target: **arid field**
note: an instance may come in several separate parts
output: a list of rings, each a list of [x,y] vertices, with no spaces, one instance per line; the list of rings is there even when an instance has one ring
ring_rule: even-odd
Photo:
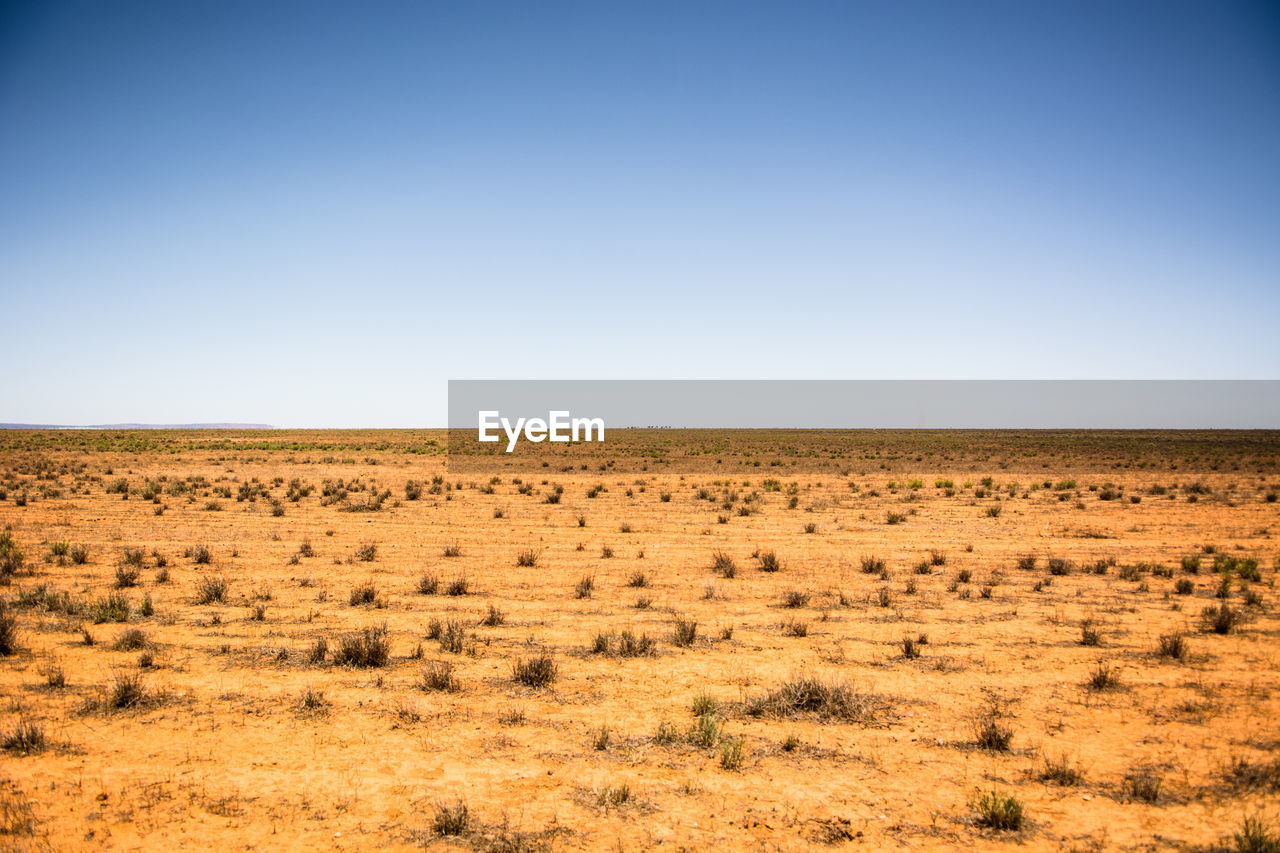
[[[1280,432],[678,431],[613,431],[606,443],[511,454],[449,454],[445,431],[0,432],[0,742],[0,849],[38,849],[883,850],[1277,850],[1280,827],[1280,593]]]

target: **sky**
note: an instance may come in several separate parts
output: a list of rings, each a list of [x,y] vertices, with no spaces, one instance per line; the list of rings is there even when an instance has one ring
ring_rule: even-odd
[[[5,333],[0,422],[66,423],[235,421],[318,427],[443,425],[449,379],[936,379],[1280,379],[1280,5],[1236,2],[645,2],[641,3],[17,2],[0,2],[0,293]]]

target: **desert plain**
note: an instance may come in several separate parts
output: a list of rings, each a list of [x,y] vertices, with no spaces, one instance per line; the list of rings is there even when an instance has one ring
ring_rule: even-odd
[[[1280,688],[1276,578],[1280,555],[1280,432],[768,431],[618,430],[606,442],[510,454],[452,452],[445,431],[298,431],[8,431],[0,435],[0,845],[15,850],[255,849],[414,850],[1277,850],[1280,827]]]

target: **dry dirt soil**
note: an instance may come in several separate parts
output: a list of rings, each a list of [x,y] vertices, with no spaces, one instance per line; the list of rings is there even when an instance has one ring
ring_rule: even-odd
[[[0,847],[13,849],[912,850],[1269,850],[1280,827],[1280,599],[1275,588],[1280,528],[1280,433],[678,431],[614,431],[606,443],[508,455],[447,455],[444,432],[13,432],[0,434]]]

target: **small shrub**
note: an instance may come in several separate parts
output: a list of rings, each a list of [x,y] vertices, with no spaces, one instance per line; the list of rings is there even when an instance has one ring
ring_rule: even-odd
[[[1024,822],[1023,804],[1015,796],[994,791],[987,791],[980,794],[974,804],[978,814],[978,825],[997,830],[1020,830]]]
[[[732,771],[740,770],[743,760],[743,752],[744,738],[738,737],[736,738],[726,738],[722,744],[720,755],[720,765],[722,769]]]
[[[327,657],[328,651],[328,642],[326,638],[322,637],[316,639],[308,649],[307,654],[307,661],[313,664],[323,663]]]
[[[115,651],[131,651],[143,649],[149,647],[150,643],[144,631],[136,628],[124,630],[118,637],[112,646]]]
[[[516,565],[519,567],[535,567],[541,552],[531,549],[526,549],[521,551],[517,554]]]
[[[0,601],[0,656],[12,656],[19,650],[18,633],[16,616],[8,606]]]
[[[660,722],[653,737],[655,743],[661,745],[668,745],[674,743],[678,738],[678,733],[675,727],[665,720]]]
[[[65,687],[67,682],[65,672],[61,664],[54,662],[41,672],[45,677],[47,686],[51,688],[58,689]]]
[[[461,654],[465,651],[466,643],[465,632],[460,622],[451,618],[441,627],[437,621],[433,621],[429,634],[429,638],[439,639],[441,650],[455,654]]]
[[[780,571],[784,566],[775,551],[770,550],[757,553],[757,559],[760,570],[771,573]]]
[[[512,706],[502,711],[498,716],[498,722],[503,725],[513,726],[526,724],[526,715],[524,709],[520,707]]]
[[[460,800],[451,805],[437,804],[436,813],[432,822],[432,829],[435,834],[445,837],[455,837],[464,835],[468,830],[470,823],[470,817],[467,805]]]
[[[624,783],[623,784],[614,786],[605,786],[597,793],[597,801],[601,806],[608,807],[618,807],[625,804],[630,801],[631,796],[630,787]]]
[[[301,695],[298,702],[299,706],[305,711],[314,712],[324,710],[329,704],[325,697],[323,691],[318,690],[311,686],[307,686]]]
[[[1149,803],[1157,802],[1162,784],[1162,777],[1148,768],[1140,768],[1130,772],[1125,778],[1123,788],[1126,793],[1134,799]]]
[[[580,578],[576,584],[574,590],[575,598],[580,599],[590,598],[594,588],[594,576],[587,575]]]
[[[617,654],[622,657],[633,657],[648,656],[655,653],[656,645],[652,638],[645,634],[635,635],[630,629],[624,629],[618,637],[617,646]]]
[[[11,575],[21,570],[24,564],[25,557],[24,552],[14,543],[11,532],[7,531],[0,532],[0,574]]]
[[[732,556],[722,551],[715,551],[713,554],[713,569],[723,577],[727,579],[732,579],[736,574],[736,565]]]
[[[97,600],[91,607],[91,614],[95,624],[110,622],[122,623],[127,621],[132,609],[128,599],[121,593],[111,593],[106,596]]]
[[[824,720],[836,719],[851,722],[869,722],[874,715],[874,706],[870,697],[857,693],[843,681],[826,681],[818,677],[801,675],[791,677],[772,690],[748,699],[745,711],[751,716],[787,718],[810,714]]]
[[[1083,773],[1064,752],[1055,758],[1045,757],[1044,766],[1039,774],[1039,780],[1063,786],[1076,786],[1083,780]]]
[[[799,638],[806,637],[809,632],[809,627],[807,622],[793,619],[786,622],[783,626],[783,631],[786,635]]]
[[[675,623],[673,632],[672,641],[677,647],[688,647],[692,645],[696,639],[697,627],[697,622],[689,618],[679,617]]]
[[[1001,719],[1003,715],[998,706],[993,703],[977,718],[974,724],[975,741],[980,748],[995,752],[1003,752],[1009,749],[1013,736],[1012,728],[1002,723]]]
[[[436,595],[439,589],[439,579],[435,574],[429,573],[424,573],[419,579],[417,589],[420,594],[427,595]]]
[[[871,574],[878,573],[883,574],[886,570],[886,565],[884,560],[872,555],[873,556],[862,556],[860,559],[860,566],[863,573]]]
[[[205,605],[216,603],[225,603],[229,585],[225,576],[217,575],[204,577],[197,583],[196,592],[196,604]]]
[[[377,601],[378,590],[374,582],[370,580],[354,586],[349,595],[349,606],[358,606],[372,604]]]
[[[1085,620],[1081,626],[1081,635],[1079,641],[1080,645],[1093,647],[1100,645],[1100,633],[1091,620]]]
[[[13,728],[0,735],[0,747],[7,751],[24,754],[33,754],[43,751],[48,745],[43,727],[36,723],[25,718],[20,718]]]
[[[613,635],[609,632],[598,632],[595,636],[591,646],[591,652],[594,654],[608,654],[613,644]]]
[[[1231,608],[1227,603],[1223,602],[1217,607],[1205,607],[1201,615],[1202,631],[1224,635],[1232,633],[1240,620],[1240,612]]]
[[[106,701],[107,707],[111,709],[122,710],[136,707],[144,703],[148,697],[140,675],[135,673],[119,672],[115,676],[112,684],[108,691]]]
[[[128,588],[135,586],[140,575],[140,570],[137,566],[127,563],[122,563],[115,568],[115,587],[119,589]]]
[[[1255,790],[1276,793],[1280,792],[1280,759],[1273,759],[1254,763],[1242,757],[1235,757],[1225,772],[1225,779],[1232,788],[1238,790]]]
[[[513,676],[516,681],[532,688],[541,688],[549,685],[554,682],[558,674],[558,667],[553,657],[547,652],[527,660],[518,658],[513,667]]]
[[[1097,661],[1088,679],[1087,686],[1092,690],[1099,691],[1117,689],[1120,685],[1118,672],[1106,661]]]
[[[702,748],[710,748],[715,746],[720,738],[720,725],[714,714],[709,713],[698,716],[688,732],[688,740],[692,745]]]
[[[701,692],[695,696],[691,704],[690,709],[692,714],[697,717],[709,715],[713,715],[718,711],[719,705],[715,699],[705,692]]]
[[[1260,816],[1250,816],[1245,818],[1241,831],[1234,833],[1233,837],[1238,853],[1280,853],[1280,836],[1271,832]],[[1268,496],[1268,501],[1273,502],[1276,494],[1271,492]]]
[[[333,660],[336,665],[365,668],[383,667],[388,661],[390,643],[386,625],[371,627],[341,637],[333,654]]]
[[[1184,660],[1188,651],[1188,643],[1182,632],[1159,636],[1157,651],[1160,656],[1178,660]]]
[[[461,687],[456,677],[453,664],[447,661],[433,661],[424,666],[420,674],[418,685],[423,691],[436,691],[454,693],[460,691]]]
[[[796,590],[790,590],[783,594],[783,606],[789,608],[799,608],[807,606],[811,597],[809,593]]]

